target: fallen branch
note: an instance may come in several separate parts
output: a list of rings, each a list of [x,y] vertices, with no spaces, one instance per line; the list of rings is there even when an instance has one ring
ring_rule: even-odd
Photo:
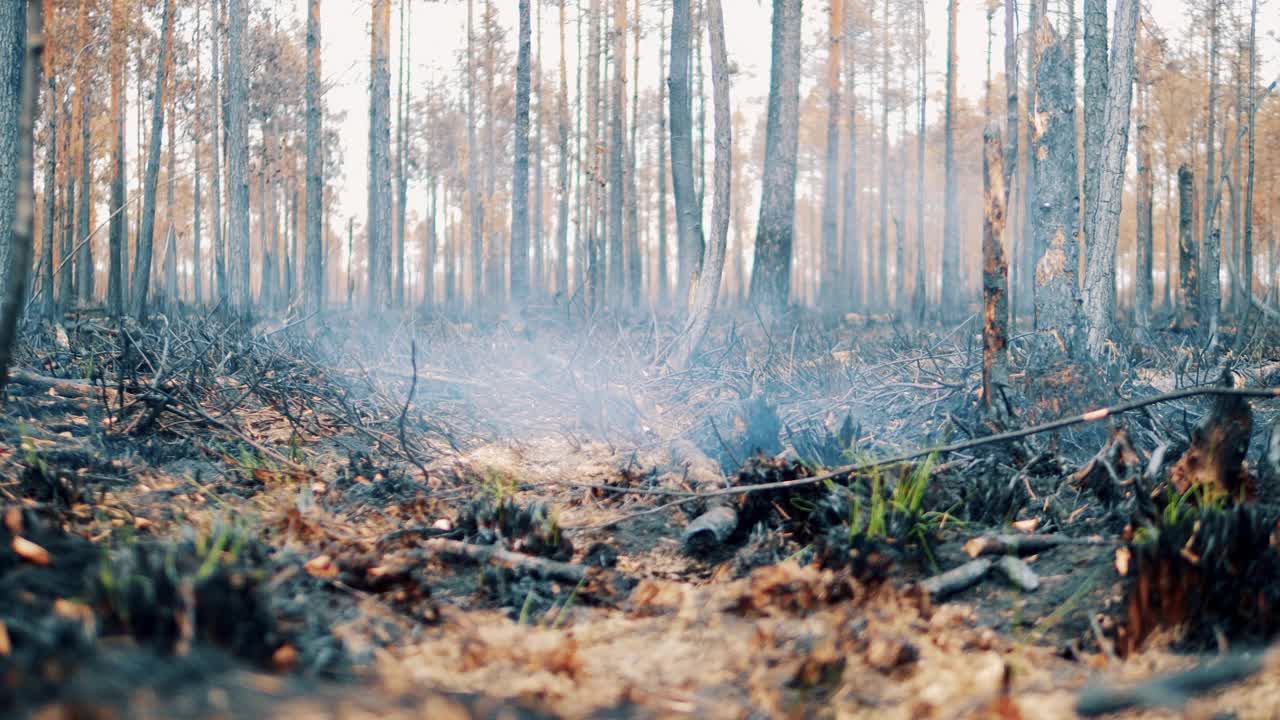
[[[1030,567],[1026,562],[1012,555],[1005,555],[995,562],[995,568],[1001,572],[1014,586],[1025,592],[1031,592],[1037,590],[1040,583],[1038,575]]]
[[[1060,535],[1036,534],[1032,535],[1010,534],[985,535],[972,538],[963,545],[964,552],[972,558],[996,555],[1014,555],[1033,554],[1062,545],[1097,545],[1114,544],[1114,541],[1098,536],[1077,538]]]
[[[1154,405],[1199,396],[1210,395],[1268,399],[1280,397],[1280,388],[1228,388],[1217,386],[1199,386],[1174,391],[1097,409],[1035,426],[957,442],[915,450],[878,460],[843,466],[815,476],[779,482],[736,486],[708,492],[692,493],[685,491],[653,491],[649,493],[683,497],[678,500],[636,512],[599,524],[567,528],[574,530],[590,530],[603,529],[643,516],[660,513],[695,500],[806,486],[886,466],[905,462],[933,455],[941,455],[1014,440],[1077,425],[1097,422],[1112,416]]]
[[[921,586],[930,596],[941,597],[958,592],[975,584],[982,579],[993,566],[993,560],[981,558],[969,562],[945,572],[931,577],[921,582]]]

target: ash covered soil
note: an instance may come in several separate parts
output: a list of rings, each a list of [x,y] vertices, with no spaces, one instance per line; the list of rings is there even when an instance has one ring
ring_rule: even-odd
[[[1193,386],[1275,387],[1280,376],[1280,340],[1260,332],[1211,356],[1183,334],[1163,333],[1138,354],[1074,362],[1054,357],[1029,333],[1013,341],[1009,419],[998,425],[980,411],[981,341],[974,321],[924,334],[852,315],[837,322],[799,315],[763,328],[757,317],[725,318],[689,369],[664,363],[680,326],[662,318],[571,319],[550,308],[470,325],[432,318],[228,322],[199,314],[141,325],[80,314],[27,340],[5,403],[0,461],[0,708],[18,717],[937,718],[1198,717],[1273,718],[1280,704],[1279,661],[1265,649],[1280,627],[1280,555],[1275,547],[1280,437],[1270,431],[1280,403],[1199,395],[1012,441],[981,443],[988,435]],[[1251,667],[1220,682],[1150,683],[1170,672],[1246,658]],[[971,447],[941,454],[928,448],[971,441]]]

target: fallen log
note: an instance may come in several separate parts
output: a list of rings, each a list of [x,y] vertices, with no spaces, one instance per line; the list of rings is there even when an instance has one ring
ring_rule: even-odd
[[[709,502],[706,510],[687,526],[682,536],[682,544],[686,552],[693,554],[705,553],[725,542],[738,526],[738,512],[727,498],[716,498]],[[684,440],[674,442],[671,452],[673,464],[681,472],[683,482],[697,492],[708,492],[723,489],[727,484],[718,463],[711,459],[691,442]]]
[[[964,552],[972,558],[995,555],[1020,555],[1037,553],[1062,545],[1101,545],[1112,544],[1116,542],[1099,536],[1079,537],[1081,538],[1050,534],[1002,534],[977,536],[967,541],[963,546]]]
[[[1135,709],[1154,708],[1180,708],[1191,698],[1248,678],[1261,670],[1263,666],[1262,654],[1246,654],[1240,653],[1186,670],[1156,677],[1132,687],[1094,687],[1085,689],[1077,699],[1076,712],[1082,717],[1093,717]]]
[[[931,577],[921,582],[921,586],[931,597],[942,597],[963,590],[979,582],[993,566],[993,561],[986,558],[979,558],[937,575]]]

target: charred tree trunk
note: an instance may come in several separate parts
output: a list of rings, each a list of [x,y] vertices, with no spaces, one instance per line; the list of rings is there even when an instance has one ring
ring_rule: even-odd
[[[1218,10],[1219,0],[1210,0],[1209,23],[1209,93],[1207,109],[1206,157],[1203,202],[1202,251],[1200,259],[1201,281],[1200,323],[1211,340],[1216,334],[1219,310],[1217,303],[1217,287],[1220,262],[1213,233],[1215,225],[1217,194],[1216,183],[1218,178],[1215,166],[1217,139],[1216,122],[1217,118],[1218,86],[1219,25]]]
[[[1099,179],[1096,218],[1087,247],[1087,261],[1083,292],[1088,350],[1097,357],[1114,335],[1116,306],[1115,267],[1122,201],[1135,69],[1135,50],[1139,0],[1119,0],[1116,9],[1104,127],[1104,139],[1099,160],[1101,167]]]
[[[1005,205],[1006,191],[1004,187],[1003,150],[998,125],[993,122],[984,133],[984,156],[983,167],[984,189],[983,256],[984,321],[983,326],[983,403],[989,420],[1001,426],[1005,425],[1010,415],[1010,409],[1005,393],[1009,380],[1007,352],[1008,332],[1008,269],[1002,246],[1002,235],[1005,224]]]
[[[608,196],[608,228],[606,290],[609,304],[615,308],[620,306],[623,295],[623,225],[625,186],[624,172],[626,137],[625,127],[626,45],[625,23],[627,10],[625,0],[614,0],[612,14],[613,23],[611,48],[612,64],[614,69],[609,123]]]
[[[913,292],[912,315],[919,326],[924,324],[927,309],[925,236],[924,223],[925,172],[927,84],[926,18],[923,0],[918,0],[916,4],[917,78],[918,109],[916,147],[916,196],[915,200],[916,264]]]
[[[730,112],[729,73],[721,0],[707,0],[707,17],[712,69],[715,154],[713,176],[713,200],[711,233],[707,247],[702,276],[697,285],[686,333],[673,365],[684,368],[696,352],[709,326],[711,317],[715,310],[725,263],[730,214],[730,201],[732,162],[732,120]]]
[[[108,231],[109,254],[107,310],[114,318],[124,314],[125,293],[122,282],[128,269],[123,266],[122,249],[127,246],[127,216],[124,211],[125,203],[125,176],[124,137],[126,121],[124,106],[126,102],[125,81],[125,18],[121,0],[113,0],[111,7],[111,56],[113,65],[121,71],[112,73],[111,84],[111,121],[116,124],[112,139],[112,173],[109,209],[111,214]],[[50,78],[50,96],[53,97],[53,82]],[[46,181],[46,188],[52,187],[51,182]]]
[[[798,141],[802,0],[773,0],[772,51],[761,201],[750,295],[751,301],[768,308],[781,308],[789,301],[794,219],[797,151]]]
[[[877,282],[880,304],[885,307],[893,307],[894,294],[888,281],[888,271],[889,179],[890,173],[888,161],[889,107],[889,75],[891,71],[889,50],[891,39],[889,24],[889,0],[884,0],[883,6],[881,89],[880,158],[879,227],[879,240],[876,266]]]
[[[1195,242],[1193,224],[1195,195],[1193,170],[1184,163],[1178,170],[1179,224],[1179,276],[1180,282],[1178,304],[1182,314],[1176,325],[1184,329],[1195,327],[1199,321],[1199,268],[1198,249]]]
[[[474,63],[474,0],[467,0],[467,46],[466,63],[467,85],[466,89],[467,139],[467,201],[471,267],[470,280],[472,306],[478,306],[482,297],[483,269],[483,245],[484,213],[480,198],[479,167],[478,162],[480,151],[477,141],[476,125],[477,121],[475,108],[476,82]]]
[[[820,308],[825,311],[838,311],[837,302],[839,295],[839,240],[838,236],[839,212],[838,206],[840,142],[840,106],[841,40],[843,29],[841,0],[830,0],[826,74],[828,111],[826,133],[827,144],[824,171],[824,185],[821,230],[823,243]]]
[[[39,265],[41,272],[40,280],[42,292],[39,308],[39,318],[51,322],[55,316],[54,273],[53,269],[56,216],[57,184],[56,169],[57,145],[57,85],[54,72],[48,72],[47,92],[43,102],[47,109],[47,142],[44,164],[44,213],[42,226],[43,240]],[[113,215],[111,229],[116,230],[117,217]]]
[[[1258,63],[1256,41],[1257,12],[1258,4],[1257,0],[1251,1],[1248,47],[1249,52],[1248,79],[1247,83],[1249,102],[1247,113],[1247,150],[1243,229],[1243,291],[1246,308],[1251,303],[1254,283],[1253,234],[1254,193],[1255,187],[1255,169],[1256,83],[1256,72]]]
[[[228,284],[229,306],[235,313],[246,314],[251,308],[248,149],[248,114],[247,109],[248,79],[243,62],[244,42],[247,21],[244,0],[228,0],[227,69],[227,124],[228,246]]]
[[[657,185],[658,224],[657,235],[656,288],[658,305],[665,306],[669,300],[668,237],[667,202],[667,179],[671,170],[667,160],[667,110],[666,36],[665,19],[666,3],[662,2],[660,8],[659,51],[660,72],[658,86],[659,96],[658,109],[658,150]]]
[[[513,302],[519,304],[527,300],[529,289],[529,126],[531,33],[530,0],[519,0],[519,33],[516,80],[513,175],[512,184],[512,220],[510,257],[511,297]]]
[[[152,110],[151,133],[147,159],[143,203],[141,232],[137,244],[137,253],[132,280],[130,284],[132,293],[131,310],[135,317],[143,318],[146,313],[151,274],[155,229],[156,199],[156,187],[158,179],[164,118],[164,98],[167,88],[167,59],[171,49],[173,15],[172,0],[165,0],[163,16],[163,38],[160,56],[157,62],[156,79]],[[232,0],[233,6],[239,0]]]
[[[1026,82],[1025,104],[1028,117],[1025,133],[1027,150],[1023,170],[1023,180],[1020,186],[1023,195],[1022,202],[1021,254],[1017,276],[1022,283],[1020,296],[1023,309],[1031,311],[1033,326],[1037,328],[1036,295],[1038,288],[1036,269],[1044,249],[1036,244],[1036,239],[1039,235],[1035,226],[1040,213],[1036,210],[1035,166],[1038,161],[1034,150],[1036,146],[1036,132],[1032,120],[1038,96],[1036,85],[1038,74],[1037,62],[1040,54],[1040,7],[1042,0],[1032,0],[1028,3],[1025,56]]]
[[[399,28],[400,32],[398,52],[397,72],[398,82],[396,112],[396,148],[394,173],[395,197],[393,248],[389,251],[393,259],[392,286],[392,304],[403,308],[405,300],[405,271],[404,254],[407,243],[406,238],[407,193],[408,185],[407,168],[408,137],[407,128],[407,76],[408,54],[406,42],[409,24],[405,18],[410,3],[405,1],[400,4]]]
[[[309,0],[306,37],[307,71],[305,82],[305,218],[304,306],[313,312],[320,310],[324,302],[324,273],[321,235],[322,231],[321,124],[321,94],[320,89],[321,67],[321,43],[320,0]]]
[[[558,160],[557,183],[559,196],[556,237],[557,255],[556,259],[555,282],[556,292],[568,297],[568,246],[570,181],[569,176],[569,144],[570,122],[568,94],[565,31],[565,0],[559,0],[559,34],[560,56],[557,130],[558,138]]]
[[[228,286],[226,252],[224,241],[222,209],[222,158],[225,147],[223,140],[226,129],[226,117],[222,111],[222,93],[220,79],[222,60],[220,49],[220,38],[224,31],[222,23],[222,0],[214,0],[213,23],[211,54],[213,139],[212,148],[212,220],[213,232],[215,304],[228,301]]]
[[[393,283],[391,259],[391,221],[390,108],[390,73],[389,69],[390,29],[390,0],[374,0],[372,4],[370,65],[371,79],[370,87],[369,178],[366,231],[367,239],[368,273],[367,302],[371,310],[389,307],[393,298]]]
[[[691,283],[701,270],[704,243],[702,235],[701,218],[696,207],[693,168],[691,88],[689,73],[690,39],[692,20],[689,0],[673,0],[670,58],[671,67],[668,79],[670,124],[672,185],[675,201],[678,253],[677,303],[684,305],[690,301],[689,291]]]
[[[956,41],[958,0],[948,0],[948,25],[946,87],[944,118],[944,171],[945,177],[944,200],[944,226],[943,230],[941,314],[945,317],[955,314],[965,304],[960,293],[959,258],[959,228],[954,150],[954,119],[956,92]]]
[[[1035,265],[1035,327],[1058,339],[1048,346],[1065,346],[1070,353],[1078,350],[1074,335],[1079,324],[1078,267],[1078,244],[1080,205],[1079,189],[1076,183],[1075,98],[1067,41],[1060,38],[1046,22],[1040,34],[1046,41],[1034,66],[1036,71],[1033,146],[1027,150],[1029,157],[1035,156],[1033,183],[1037,216],[1031,224],[1035,231],[1031,246],[1045,250]]]
[[[858,198],[857,115],[855,39],[857,12],[844,13],[845,73],[845,94],[847,109],[847,125],[849,153],[844,177],[842,242],[844,259],[843,268],[845,278],[843,307],[857,309],[861,307],[864,284],[862,280],[864,270],[859,235]]]
[[[13,256],[19,239],[9,234],[10,229],[15,227],[18,194],[22,179],[17,169],[23,140],[19,126],[22,110],[22,90],[24,79],[24,59],[27,48],[26,36],[27,14],[26,0],[0,4],[0,217],[0,288],[4,288],[4,301],[8,303],[8,297],[13,285],[10,280],[25,282],[29,262],[18,263]],[[23,293],[19,293],[11,312],[0,316],[0,322],[8,323],[8,314],[14,314],[15,328]],[[69,193],[66,197],[67,207],[74,207],[73,199]],[[6,345],[0,351],[7,353],[10,347]],[[10,274],[19,271],[20,276]]]
[[[1134,295],[1134,322],[1140,336],[1145,337],[1151,326],[1151,308],[1154,297],[1152,272],[1153,268],[1153,184],[1146,93],[1142,97],[1142,112],[1137,127],[1137,194],[1136,205],[1137,215],[1135,284]]]
[[[77,83],[77,111],[80,127],[80,174],[79,185],[81,190],[77,214],[76,251],[76,286],[78,302],[82,305],[92,304],[94,296],[94,270],[92,246],[90,235],[90,219],[92,192],[91,167],[91,139],[88,94],[89,90],[88,61],[78,62]],[[88,26],[88,0],[81,0],[78,33],[82,47],[92,42]]]
[[[12,187],[12,215],[5,256],[8,266],[0,304],[0,395],[6,384],[26,293],[31,262],[34,218],[34,118],[40,80],[44,42],[42,2],[29,4],[24,0],[11,0],[0,13],[0,57],[6,61],[6,73],[16,66],[19,72],[17,101],[12,103],[14,86],[7,85],[0,92],[0,133],[0,152],[13,149],[9,158],[15,162],[0,169],[0,196]],[[9,140],[17,141],[7,148]]]
[[[625,266],[627,297],[630,307],[638,308],[641,302],[643,278],[639,233],[639,217],[637,181],[637,133],[639,118],[639,72],[641,19],[639,0],[633,0],[633,24],[631,121],[628,128],[629,136],[626,149],[625,188],[624,208],[626,227]]]
[[[1084,81],[1083,98],[1084,130],[1084,173],[1083,184],[1084,230],[1086,252],[1095,240],[1092,235],[1097,219],[1099,183],[1102,167],[1100,162],[1104,137],[1109,80],[1108,75],[1107,0],[1084,0]]]

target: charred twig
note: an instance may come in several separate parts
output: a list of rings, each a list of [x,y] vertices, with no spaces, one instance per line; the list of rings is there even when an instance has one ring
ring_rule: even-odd
[[[416,346],[416,340],[411,340],[410,345],[411,364],[413,373],[409,390],[398,421],[400,446],[402,451],[409,460],[413,464],[421,471],[424,484],[429,481],[428,472],[424,464],[410,448],[406,433],[406,417],[413,400],[417,385],[418,377]]]
[[[1095,422],[1120,414],[1156,404],[1205,395],[1212,395],[1267,399],[1280,397],[1280,388],[1229,388],[1217,386],[1197,386],[1093,410],[1035,426],[912,451],[874,461],[843,466],[811,477],[785,481],[730,487],[688,496],[672,502],[637,512],[596,525],[573,528],[579,530],[606,528],[641,516],[659,513],[695,500],[806,486],[885,466],[914,460],[931,455],[941,455],[1014,440],[1077,425]]]
[[[424,548],[428,554],[465,559],[478,564],[494,563],[535,574],[550,579],[568,583],[578,583],[588,579],[592,569],[583,565],[556,561],[506,550],[496,546],[479,545],[443,538],[437,538],[426,541]]]
[[[963,590],[979,582],[994,565],[992,560],[985,558],[980,558],[961,565],[953,569],[931,577],[921,582],[921,586],[930,596],[941,597]]]
[[[1076,538],[1060,535],[1046,535],[1042,534],[1032,535],[1005,534],[1003,535],[987,535],[973,538],[964,544],[964,551],[972,558],[997,555],[1011,555],[1032,554],[1063,545],[1099,545],[1112,544],[1116,542],[1099,536]]]

